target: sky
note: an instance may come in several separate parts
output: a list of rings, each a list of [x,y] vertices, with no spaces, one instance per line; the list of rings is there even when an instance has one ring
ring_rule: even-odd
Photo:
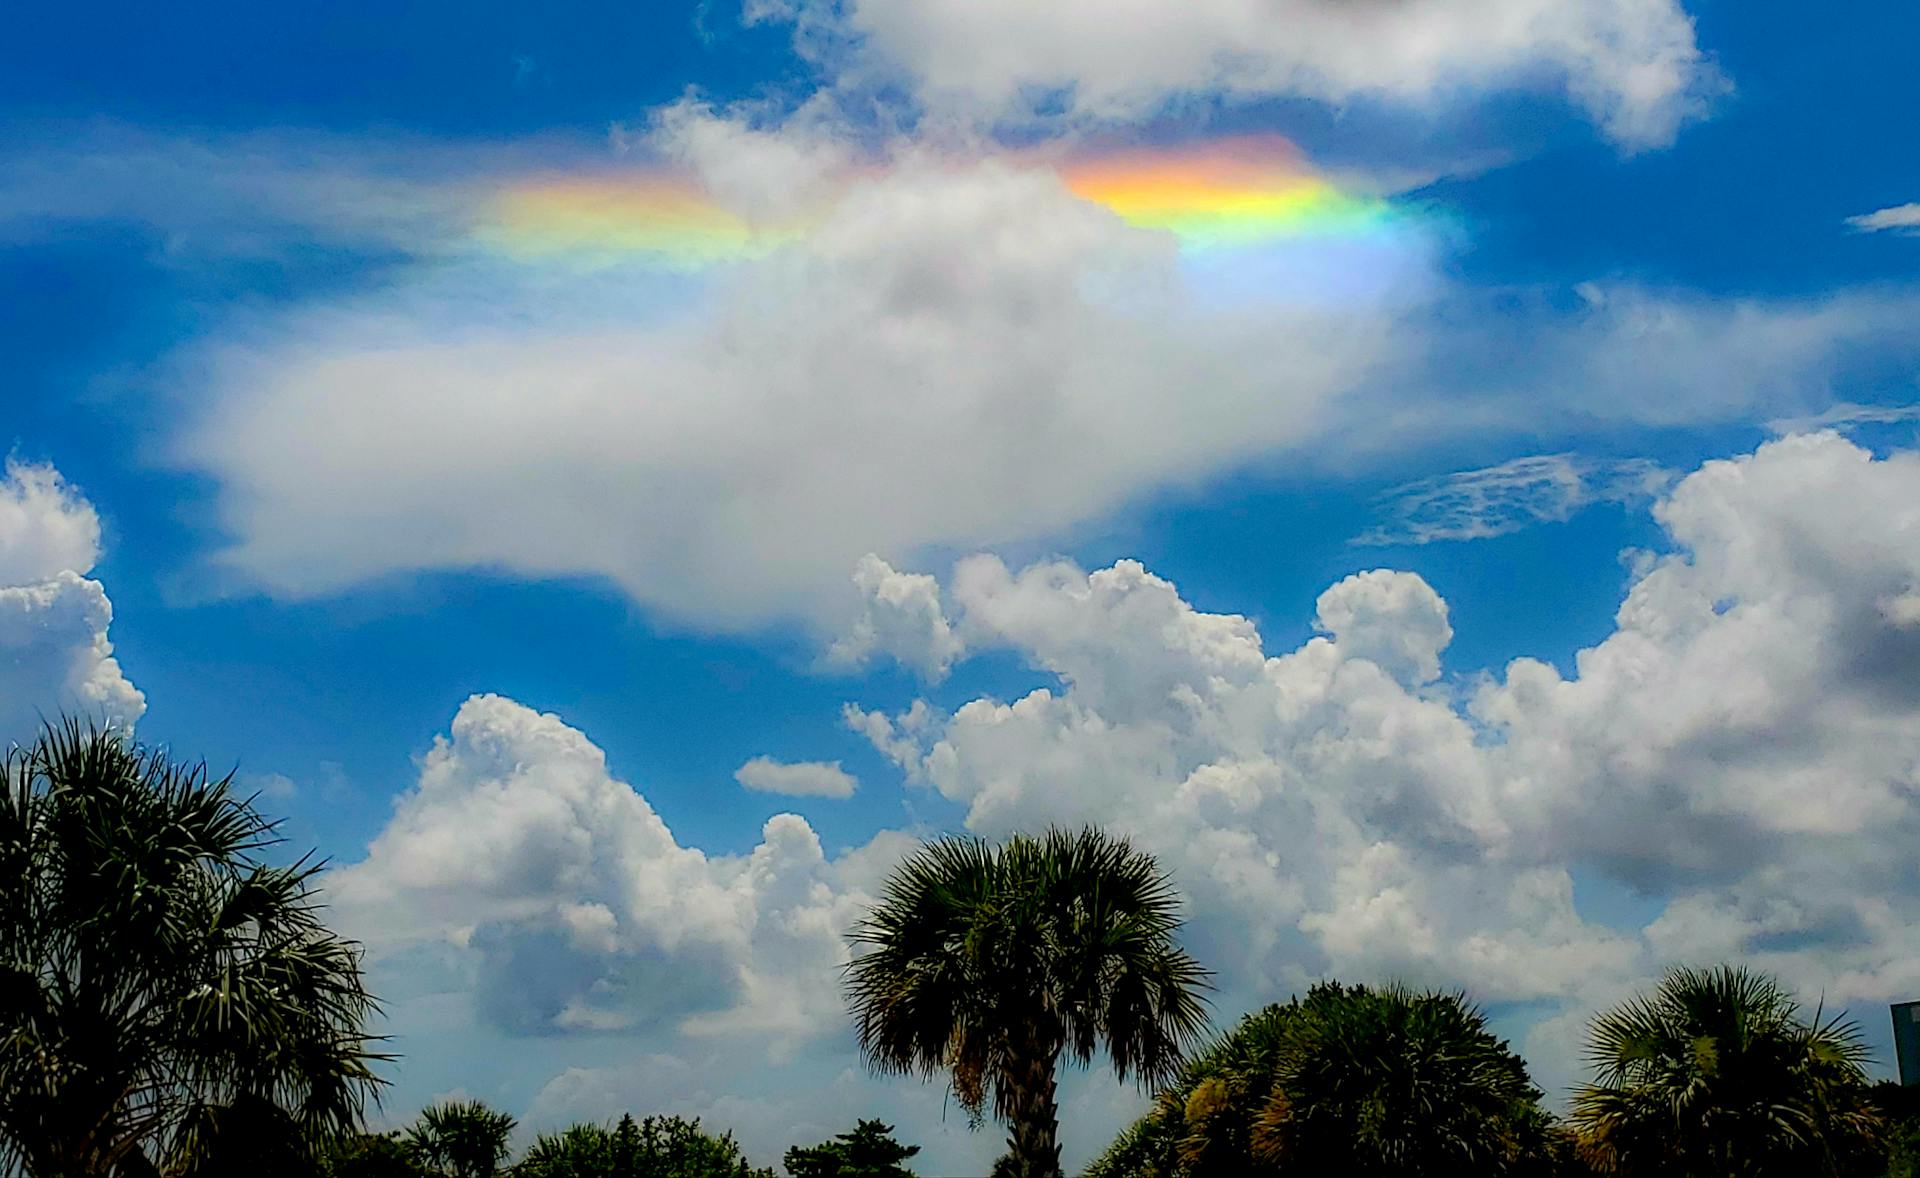
[[[1215,973],[1218,1024],[1329,977],[1465,988],[1525,1056],[1552,1104],[1580,1080],[1584,1020],[1677,964],[1741,960],[1856,1018],[1890,1073],[1886,1004],[1920,992],[1920,155],[1912,149],[1920,11],[1885,0],[1821,12],[1769,0],[1129,0],[800,0],[395,6],[347,3],[34,6],[0,47],[0,729],[16,740],[62,709],[105,718],[236,779],[285,823],[289,851],[320,850],[333,922],[363,943],[395,1051],[384,1124],[452,1093],[488,1100],[535,1131],[624,1112],[679,1112],[734,1131],[759,1163],[878,1115],[922,1147],[926,1174],[983,1173],[1000,1148],[934,1085],[871,1077],[856,1053],[837,987],[846,930],[917,839],[1098,822],[1156,854],[1188,901],[1187,944]],[[1093,1155],[1147,1098],[1096,1069],[1067,1080],[1062,1129],[1070,1166]]]

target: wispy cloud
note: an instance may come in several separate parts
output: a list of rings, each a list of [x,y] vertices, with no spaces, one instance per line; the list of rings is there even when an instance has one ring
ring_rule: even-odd
[[[1892,232],[1904,235],[1920,234],[1920,203],[1908,203],[1885,208],[1873,212],[1848,218],[1846,224],[1860,232]]]
[[[1406,484],[1386,492],[1380,499],[1390,519],[1351,541],[1357,545],[1425,544],[1437,541],[1481,539],[1503,535],[1542,523],[1565,521],[1584,508],[1603,503],[1636,503],[1650,501],[1673,483],[1672,473],[1649,459],[1599,460],[1565,453],[1522,457],[1496,465]]]
[[[1920,420],[1920,404],[1894,405],[1864,405],[1841,401],[1821,413],[1807,416],[1783,417],[1767,422],[1767,429],[1778,435],[1805,433],[1825,429],[1844,431],[1850,426],[1894,424],[1902,422]]]

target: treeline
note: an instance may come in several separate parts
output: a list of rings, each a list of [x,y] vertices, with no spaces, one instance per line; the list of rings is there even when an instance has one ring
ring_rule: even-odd
[[[300,1170],[326,1178],[609,1178],[773,1178],[774,1170],[752,1166],[730,1134],[704,1131],[698,1120],[673,1116],[623,1117],[612,1126],[584,1123],[538,1137],[517,1162],[507,1164],[515,1120],[476,1101],[442,1103],[425,1110],[410,1128],[385,1134],[357,1134],[335,1142],[315,1166]],[[902,1163],[919,1152],[894,1140],[891,1125],[864,1119],[851,1131],[814,1146],[791,1148],[784,1157],[784,1167],[791,1178],[913,1178]]]
[[[963,1111],[1007,1127],[995,1178],[1061,1178],[1057,1089],[1060,1065],[1104,1061],[1157,1094],[1152,1108],[1088,1169],[1089,1178],[1569,1178],[1920,1178],[1920,1113],[1913,1090],[1869,1084],[1857,1025],[1803,1009],[1774,979],[1733,966],[1671,971],[1654,991],[1593,1019],[1586,1044],[1593,1074],[1562,1117],[1550,1112],[1524,1064],[1463,995],[1330,982],[1210,1035],[1209,972],[1180,946],[1181,901],[1153,858],[1094,828],[1006,839],[941,838],[905,857],[849,936],[848,1007],[865,1059],[881,1075],[946,1079]],[[315,860],[269,862],[277,828],[223,780],[110,732],[67,721],[0,759],[0,1176],[39,1178],[759,1178],[732,1136],[677,1117],[630,1118],[541,1136],[511,1160],[512,1118],[472,1102],[435,1105],[404,1131],[372,1135],[364,1125],[391,1059],[368,1027],[380,1008],[363,983],[360,950],[321,923]],[[792,1178],[901,1178],[915,1152],[874,1120],[831,1140],[788,1150],[782,1162]]]
[[[1259,1010],[1197,1055],[1173,1085],[1086,1170],[1086,1178],[1208,1178],[1233,1175],[1484,1175],[1494,1178],[1565,1178],[1595,1175],[1680,1178],[1791,1175],[1910,1178],[1920,1175],[1920,1091],[1867,1082],[1857,1027],[1841,1019],[1804,1019],[1792,997],[1767,976],[1725,966],[1670,972],[1655,991],[1593,1019],[1586,1044],[1594,1079],[1576,1090],[1565,1119],[1549,1113],[1521,1058],[1488,1029],[1484,1016],[1460,994],[1326,983],[1293,1000]]]

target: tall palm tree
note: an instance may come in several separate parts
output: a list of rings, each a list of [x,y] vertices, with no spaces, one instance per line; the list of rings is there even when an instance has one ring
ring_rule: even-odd
[[[1651,996],[1638,998],[1594,1019],[1587,1045],[1596,1080],[1575,1094],[1572,1118],[1608,1171],[1623,1175],[1667,1175],[1676,1178],[1768,1178],[1777,1175],[1835,1176],[1857,1172],[1861,1152],[1873,1149],[1880,1128],[1861,1067],[1868,1055],[1856,1024],[1839,1016],[1803,1018],[1796,1000],[1773,978],[1736,967],[1670,970]]]
[[[372,1039],[363,1028],[378,1008],[362,985],[359,948],[322,926],[312,884],[322,865],[310,859],[272,866],[259,856],[278,841],[274,825],[201,765],[180,765],[114,731],[68,721],[47,727],[33,747],[12,749],[0,763],[0,1166],[44,1178],[190,1172],[242,1110],[272,1110],[307,1147],[355,1126],[378,1085]]]
[[[415,1157],[435,1174],[451,1178],[490,1178],[499,1172],[508,1152],[509,1142],[516,1123],[511,1115],[494,1110],[480,1101],[442,1101],[425,1109],[407,1135]]]
[[[1118,1076],[1156,1086],[1176,1075],[1186,1049],[1206,1027],[1206,973],[1174,940],[1181,923],[1177,895],[1151,857],[1095,829],[1015,837],[998,847],[970,838],[942,838],[908,857],[891,876],[876,907],[849,933],[857,954],[848,968],[849,998],[861,1047],[875,1069],[892,1074],[948,1075],[956,1098],[978,1122],[988,1107],[1009,1126],[1009,1169],[1016,1178],[1055,1178],[1060,1174],[1056,1095],[1057,1065],[1062,1055],[1085,1066],[1104,1047]]]

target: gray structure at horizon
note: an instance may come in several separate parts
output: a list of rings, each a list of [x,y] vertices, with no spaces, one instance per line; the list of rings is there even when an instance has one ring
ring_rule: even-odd
[[[1904,1086],[1920,1087],[1920,1001],[1892,1004],[1891,1009],[1893,1033],[1900,1083]]]

